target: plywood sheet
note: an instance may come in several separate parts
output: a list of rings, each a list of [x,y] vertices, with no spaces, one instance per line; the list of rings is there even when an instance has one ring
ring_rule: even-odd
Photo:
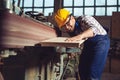
[[[64,47],[80,47],[81,45],[85,40],[82,40],[74,42],[68,42],[64,41],[68,38],[66,37],[55,37],[57,38],[47,39],[49,40],[44,40],[40,42],[41,46],[50,46],[57,47],[55,46]]]

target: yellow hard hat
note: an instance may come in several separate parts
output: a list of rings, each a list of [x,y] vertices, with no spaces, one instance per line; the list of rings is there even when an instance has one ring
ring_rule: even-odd
[[[55,20],[59,28],[61,28],[64,24],[67,18],[70,14],[70,12],[68,10],[64,9],[60,9],[56,12],[55,16]]]

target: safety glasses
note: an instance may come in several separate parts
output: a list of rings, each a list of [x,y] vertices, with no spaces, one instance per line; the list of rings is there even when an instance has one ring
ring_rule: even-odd
[[[71,16],[73,15],[69,15],[69,20],[62,26],[61,30],[62,32],[66,32],[67,30],[66,26],[69,26],[70,24]]]

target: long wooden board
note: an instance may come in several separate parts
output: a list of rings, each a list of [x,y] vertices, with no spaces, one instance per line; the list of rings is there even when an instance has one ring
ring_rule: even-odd
[[[63,47],[80,47],[81,45],[85,40],[82,40],[74,42],[70,42],[64,41],[68,38],[66,37],[57,37],[55,38],[44,40],[40,42],[41,46],[47,46],[58,47],[56,46]]]
[[[23,48],[25,46],[34,46],[34,45],[39,43],[39,41],[45,40],[50,38],[57,37],[56,31],[52,28],[48,26],[41,23],[39,23],[27,18],[18,16],[18,15],[7,13],[9,12],[3,11],[0,10],[0,48]]]

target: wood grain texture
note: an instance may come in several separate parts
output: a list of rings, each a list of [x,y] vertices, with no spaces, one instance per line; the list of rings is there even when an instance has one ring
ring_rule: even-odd
[[[0,12],[0,47],[7,48],[23,48],[25,46],[33,46],[43,40],[51,38],[57,37],[57,35],[54,29],[44,24],[36,22],[27,18],[21,17],[14,14],[11,14],[7,12],[1,11]]]

